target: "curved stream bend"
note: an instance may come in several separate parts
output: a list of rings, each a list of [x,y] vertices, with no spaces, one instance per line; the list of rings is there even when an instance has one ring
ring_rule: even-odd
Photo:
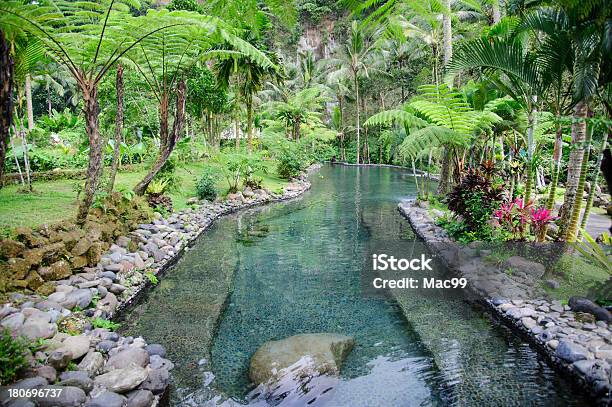
[[[327,166],[312,176],[312,189],[297,201],[266,206],[225,217],[213,225],[128,318],[126,331],[134,335],[142,335],[167,347],[170,360],[175,361],[173,405],[197,406],[219,394],[243,402],[250,389],[247,374],[250,357],[263,342],[308,332],[334,332],[354,336],[357,344],[343,366],[341,379],[325,397],[317,397],[316,391],[301,400],[310,405],[348,406],[527,405],[579,405],[584,403],[530,348],[472,308],[461,297],[403,296],[399,307],[395,300],[364,296],[361,287],[361,271],[373,250],[408,253],[413,257],[423,250],[407,222],[396,213],[398,200],[414,194],[414,181],[408,173],[398,169]]]

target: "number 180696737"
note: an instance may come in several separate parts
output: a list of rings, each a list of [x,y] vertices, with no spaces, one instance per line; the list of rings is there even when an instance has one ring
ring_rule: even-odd
[[[58,388],[35,388],[31,389],[13,388],[9,388],[8,391],[10,398],[28,398],[32,397],[37,398],[59,398],[63,390],[64,389]]]

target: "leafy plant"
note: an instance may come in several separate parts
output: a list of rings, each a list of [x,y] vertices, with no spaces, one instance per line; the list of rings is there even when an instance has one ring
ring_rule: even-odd
[[[583,237],[583,241],[578,243],[579,242],[573,243],[573,247],[584,256],[587,261],[600,267],[605,270],[610,274],[612,274],[612,239],[609,234],[605,233],[602,236],[602,241],[601,245],[594,240],[585,230],[580,230]]]
[[[216,159],[221,165],[222,170],[229,186],[229,192],[234,193],[238,191],[241,180],[250,181],[256,171],[265,171],[266,168],[262,157],[255,153],[247,154],[236,152],[238,153],[220,153]]]
[[[147,193],[151,195],[160,195],[164,193],[166,189],[167,185],[167,181],[161,181],[153,180],[149,185],[147,189]]]
[[[284,145],[281,152],[277,158],[278,162],[277,171],[280,177],[287,179],[298,176],[305,167],[305,158],[299,149],[293,144]]]
[[[92,320],[91,321],[92,327],[95,328],[100,328],[107,329],[109,330],[114,331],[120,327],[120,324],[114,322],[106,319],[100,318],[99,317]]]
[[[145,277],[154,285],[157,285],[159,281],[156,275],[149,271],[144,273]]]
[[[452,191],[448,194],[446,201],[449,209],[462,218],[466,226],[479,237],[487,240],[491,235],[491,227],[489,224],[493,211],[497,206],[501,200],[502,188],[492,181],[492,177],[488,175],[483,171],[474,169],[470,169],[459,184],[454,187]]]
[[[12,382],[16,377],[19,371],[28,367],[27,355],[29,354],[29,344],[23,337],[13,337],[9,329],[3,329],[0,335],[0,384],[6,385]]]
[[[198,181],[196,185],[197,196],[201,199],[212,201],[217,197],[216,184],[216,175],[211,167],[206,167],[202,173],[201,177]]]

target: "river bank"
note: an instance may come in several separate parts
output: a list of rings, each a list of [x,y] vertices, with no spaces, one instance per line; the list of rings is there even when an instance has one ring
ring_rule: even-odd
[[[537,283],[545,271],[544,265],[516,256],[510,258],[511,264],[516,270],[510,276],[503,267],[495,267],[485,260],[491,253],[487,248],[476,245],[462,246],[452,241],[441,227],[436,225],[428,210],[413,200],[406,200],[397,205],[401,214],[408,219],[416,233],[448,268],[457,274],[468,279],[471,289],[491,313],[527,341],[548,360],[552,366],[591,394],[599,405],[610,405],[611,382],[610,363],[612,359],[612,325],[603,321],[596,321],[591,317],[572,311],[569,306],[556,301],[548,301]]]
[[[165,358],[166,350],[160,344],[147,344],[142,337],[124,337],[112,331],[113,321],[120,319],[147,290],[158,284],[163,275],[182,255],[188,248],[215,220],[224,215],[255,206],[295,198],[311,187],[304,175],[287,186],[281,195],[259,190],[230,195],[226,201],[200,204],[165,218],[158,216],[151,224],[142,224],[126,236],[119,236],[96,266],[62,280],[55,281],[55,291],[47,297],[39,295],[12,294],[0,310],[1,326],[42,344],[35,357],[39,362],[25,373],[25,377],[10,388],[33,389],[55,383],[62,391],[59,399],[38,398],[29,400],[40,406],[50,404],[60,406],[80,405],[109,407],[127,405],[131,407],[157,405],[166,395],[173,363]],[[14,401],[6,387],[0,394],[0,402]],[[309,168],[308,173],[314,171],[319,167],[315,165]],[[21,402],[28,403],[27,398],[21,398]]]

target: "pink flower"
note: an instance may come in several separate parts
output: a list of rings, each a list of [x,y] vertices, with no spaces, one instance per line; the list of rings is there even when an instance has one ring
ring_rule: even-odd
[[[540,227],[554,220],[556,218],[552,215],[551,211],[545,208],[540,208],[536,209],[531,209],[531,222],[538,227]]]

